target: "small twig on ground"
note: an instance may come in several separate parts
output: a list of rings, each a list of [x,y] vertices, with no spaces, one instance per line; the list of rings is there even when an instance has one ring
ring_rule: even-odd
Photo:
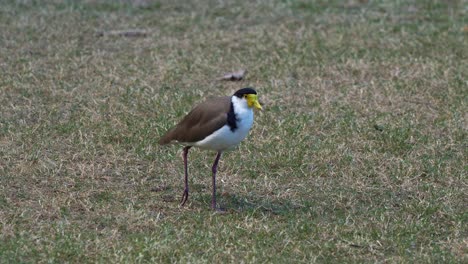
[[[247,73],[247,70],[241,69],[243,70],[241,70],[231,73],[226,74],[218,80],[231,81],[239,81],[243,79]]]
[[[149,35],[149,32],[145,30],[134,29],[131,29],[127,30],[120,30],[102,31],[98,32],[97,35],[98,37],[109,36],[113,36],[132,37],[145,37]]]

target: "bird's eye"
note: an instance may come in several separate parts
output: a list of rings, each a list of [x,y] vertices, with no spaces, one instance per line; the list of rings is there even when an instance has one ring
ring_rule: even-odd
[[[246,93],[243,97],[247,99],[247,98],[248,97]]]

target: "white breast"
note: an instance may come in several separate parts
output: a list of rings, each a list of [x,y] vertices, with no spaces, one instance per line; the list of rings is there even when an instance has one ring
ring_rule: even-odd
[[[233,95],[232,101],[237,120],[237,128],[233,132],[228,125],[226,125],[219,129],[209,136],[200,141],[193,144],[195,146],[205,149],[220,151],[235,147],[247,136],[249,131],[252,126],[253,122],[253,112],[252,108],[248,107],[245,99],[239,98]]]

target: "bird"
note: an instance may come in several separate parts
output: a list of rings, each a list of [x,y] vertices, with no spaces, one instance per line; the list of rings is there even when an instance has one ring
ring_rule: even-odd
[[[183,145],[183,150],[182,154],[184,163],[184,183],[185,187],[181,199],[180,206],[184,206],[188,199],[189,194],[188,175],[188,152],[192,147],[196,147],[207,150],[212,150],[217,152],[216,157],[212,166],[212,194],[211,207],[213,210],[222,211],[216,204],[216,179],[218,164],[223,152],[235,148],[248,134],[253,124],[254,110],[262,110],[262,106],[259,102],[256,90],[250,87],[246,87],[238,90],[231,96],[217,97],[208,98],[203,102],[195,106],[178,124],[163,135],[158,142],[161,145],[167,145],[173,143],[177,143]]]

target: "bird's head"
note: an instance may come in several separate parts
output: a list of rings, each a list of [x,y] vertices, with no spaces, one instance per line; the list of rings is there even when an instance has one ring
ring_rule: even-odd
[[[262,110],[262,107],[258,101],[257,92],[252,88],[244,88],[239,90],[234,93],[234,96],[238,97],[238,98],[246,100],[247,104],[250,108],[254,108],[260,110]]]

